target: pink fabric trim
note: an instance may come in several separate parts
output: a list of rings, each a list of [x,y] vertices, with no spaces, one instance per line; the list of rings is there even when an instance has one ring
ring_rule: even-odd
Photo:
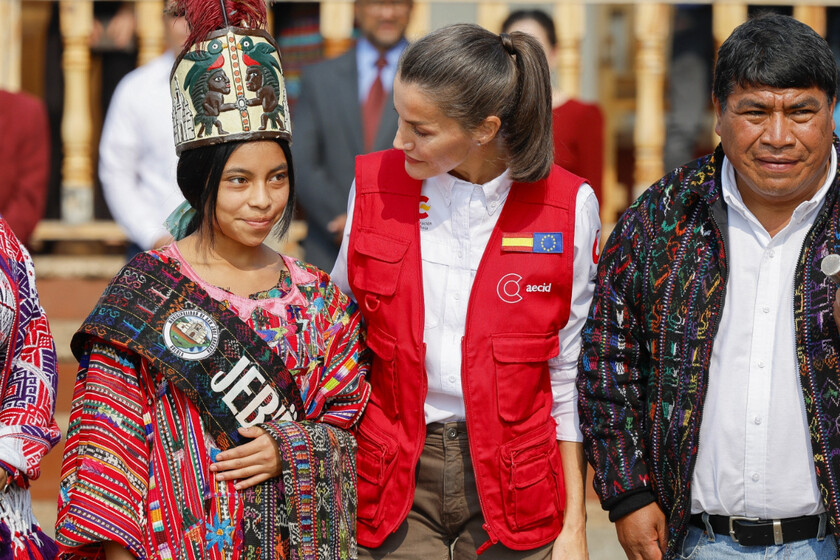
[[[298,266],[296,259],[280,254],[290,274],[292,282],[291,292],[280,298],[272,298],[252,299],[240,296],[222,289],[206,282],[195,272],[180,252],[175,242],[160,250],[161,253],[179,262],[183,274],[198,284],[214,299],[221,302],[228,302],[232,308],[243,321],[248,321],[257,307],[271,314],[286,319],[286,306],[293,305],[303,307],[308,307],[307,299],[298,290],[298,284],[314,283],[317,279],[315,275]]]

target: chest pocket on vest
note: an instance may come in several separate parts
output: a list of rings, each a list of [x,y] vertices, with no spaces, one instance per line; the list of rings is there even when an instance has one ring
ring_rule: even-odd
[[[548,405],[550,410],[551,397],[548,364],[548,360],[559,353],[559,342],[557,332],[542,334],[500,334],[492,336],[492,347],[496,373],[495,377],[499,415],[504,421],[514,423],[530,417],[541,407]],[[549,386],[548,392],[539,393],[541,384]]]
[[[352,285],[367,293],[359,304],[362,308],[364,314],[377,311],[380,296],[389,297],[395,295],[404,257],[410,242],[385,236],[369,231],[359,230],[355,244],[358,265],[353,267]]]

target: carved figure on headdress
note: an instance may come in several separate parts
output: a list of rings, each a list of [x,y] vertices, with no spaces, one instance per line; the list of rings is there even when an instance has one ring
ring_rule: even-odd
[[[267,42],[255,43],[252,38],[247,36],[239,41],[239,47],[243,53],[243,60],[248,66],[246,73],[246,88],[256,93],[256,97],[248,100],[248,106],[262,105],[263,111],[259,130],[266,130],[269,121],[274,129],[280,128],[279,116],[285,118],[283,106],[278,100],[282,94],[277,72],[283,73],[276,58],[272,54],[277,50]]]
[[[223,69],[224,59],[221,51],[226,47],[222,41],[215,39],[208,44],[207,50],[197,50],[186,53],[182,58],[194,62],[184,80],[184,86],[190,94],[191,100],[196,112],[194,119],[195,124],[200,126],[197,136],[201,137],[209,129],[216,125],[219,134],[227,134],[217,117],[221,112],[235,109],[235,103],[224,103],[224,96],[230,93],[230,81]]]

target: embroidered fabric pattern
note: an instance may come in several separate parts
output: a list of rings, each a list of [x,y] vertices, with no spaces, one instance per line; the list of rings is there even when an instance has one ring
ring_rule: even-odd
[[[306,461],[285,463],[282,476],[240,493],[231,482],[216,482],[208,468],[222,447],[206,428],[205,417],[179,387],[138,354],[91,339],[80,362],[62,477],[57,536],[64,557],[101,557],[103,541],[117,541],[139,558],[207,559],[278,558],[281,550],[289,550],[288,558],[302,557],[296,543],[320,542],[323,558],[346,558],[351,545],[325,540],[319,531],[332,535],[343,531],[339,526],[355,527],[355,507],[344,506],[355,483],[355,465],[343,456],[354,447],[351,435],[321,422],[351,426],[366,404],[370,387],[361,379],[368,368],[359,339],[359,321],[348,299],[332,287],[326,275],[312,268],[312,287],[301,291],[308,296],[304,306],[293,311],[284,308],[284,316],[273,316],[258,305],[246,322],[284,361],[298,388],[312,387],[301,410],[308,421],[301,437],[314,440],[302,448],[311,453]],[[288,513],[289,503],[302,499],[289,490],[298,488],[284,481],[312,479],[300,485],[331,489],[316,498],[327,507],[311,517],[310,524],[300,524]],[[335,340],[319,345],[316,340],[302,352],[293,352],[298,334],[309,329],[329,331]],[[282,456],[289,441],[278,436],[301,424],[275,421],[260,425],[276,438]],[[338,456],[339,470],[302,468],[302,464],[335,464]],[[177,263],[159,253],[152,253],[176,272]],[[332,382],[346,368],[350,373],[338,382]],[[298,317],[300,325],[287,322],[289,316]],[[237,313],[231,302],[222,302],[231,311]],[[340,517],[351,510],[353,517]]]
[[[581,427],[588,442],[586,454],[595,467],[595,488],[607,509],[634,492],[653,491],[668,520],[669,558],[686,532],[689,512],[691,476],[696,456],[710,357],[724,299],[728,272],[725,247],[726,209],[721,197],[719,178],[724,154],[720,147],[712,154],[676,170],[646,191],[620,219],[602,256],[594,303],[584,330],[579,379]],[[833,286],[820,270],[820,260],[827,254],[840,252],[840,177],[836,179],[805,242],[796,271],[794,301],[796,347],[819,487],[829,510],[832,529],[838,535],[838,486],[840,431],[831,419],[840,416],[838,398],[838,333],[832,317]]]
[[[33,263],[28,253],[19,243],[6,222],[0,218],[0,276],[2,280],[3,328],[0,337],[0,361],[3,365],[2,376],[2,405],[0,409],[0,464],[9,474],[7,491],[0,495],[0,556],[17,560],[51,558],[56,554],[55,543],[43,533],[33,515],[28,487],[29,480],[40,476],[40,461],[60,439],[61,433],[53,417],[57,382],[55,348],[46,317],[37,297]]]

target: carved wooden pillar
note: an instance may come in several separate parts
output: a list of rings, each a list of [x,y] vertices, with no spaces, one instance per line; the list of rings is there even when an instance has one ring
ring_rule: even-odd
[[[411,41],[418,39],[429,33],[431,24],[431,9],[430,2],[424,1],[415,1],[413,5],[411,17],[406,33],[407,38]]]
[[[747,20],[748,14],[747,4],[735,2],[714,2],[712,7],[713,11],[713,31],[716,49],[717,50],[722,42],[727,38],[736,27]]]
[[[0,50],[0,89],[15,91],[20,90],[21,80],[21,7],[20,0],[0,0],[0,36],[4,37],[6,41],[4,48]]]
[[[64,44],[63,65],[65,86],[64,109],[62,125],[62,137],[64,148],[64,158],[62,170],[62,219],[67,222],[76,223],[91,221],[93,217],[93,181],[91,155],[91,136],[90,89],[89,77],[90,69],[90,55],[88,40],[92,28],[93,6],[91,0],[60,0],[60,26]]]
[[[352,46],[353,40],[354,3],[336,0],[326,0],[321,2],[320,11],[320,25],[321,33],[324,38],[324,57],[330,58],[340,55]]]
[[[793,16],[797,19],[812,27],[816,32],[825,38],[827,29],[826,6],[820,6],[798,5],[793,6]]]
[[[135,13],[137,24],[138,54],[137,64],[140,66],[161,55],[166,48],[164,34],[163,10],[165,6],[163,0],[136,0]]]
[[[502,24],[509,13],[509,8],[506,2],[482,2],[478,2],[477,11],[477,24],[495,33],[499,32]]]
[[[644,3],[636,5],[635,16],[635,30],[637,45],[636,70],[636,115],[634,135],[635,155],[634,186],[634,199],[663,175],[663,150],[665,134],[664,85],[664,76],[666,68],[665,54],[667,47],[666,41],[670,35],[670,8],[668,4],[654,3]]]
[[[713,32],[715,44],[715,52],[736,27],[747,20],[748,16],[748,8],[747,4],[734,2],[715,2],[712,7],[713,11]],[[720,138],[713,129],[712,134],[712,145],[716,146],[720,142]]]
[[[567,95],[575,98],[580,96],[581,56],[581,43],[585,26],[584,4],[575,3],[556,3],[554,10],[555,19],[558,32],[558,72],[560,89]]]

